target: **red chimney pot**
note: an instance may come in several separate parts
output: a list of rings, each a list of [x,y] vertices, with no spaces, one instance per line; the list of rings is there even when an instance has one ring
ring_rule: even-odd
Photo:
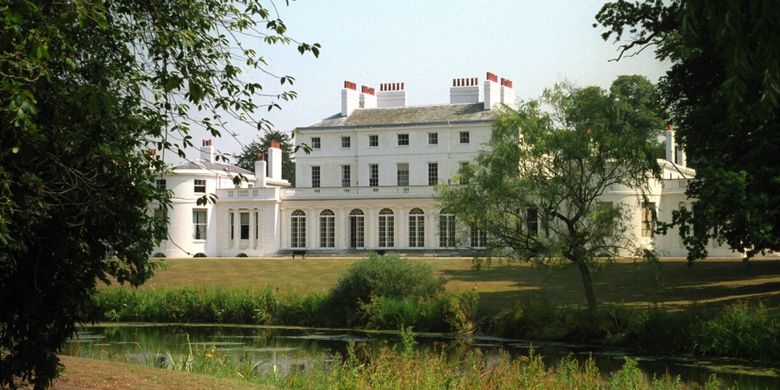
[[[344,87],[345,89],[349,89],[356,90],[357,85],[353,82],[344,80]]]
[[[270,146],[271,148],[275,148],[280,149],[281,147],[280,143],[278,141],[274,140],[272,140]]]
[[[498,76],[490,72],[487,72],[486,78],[491,81],[496,82],[498,82]]]

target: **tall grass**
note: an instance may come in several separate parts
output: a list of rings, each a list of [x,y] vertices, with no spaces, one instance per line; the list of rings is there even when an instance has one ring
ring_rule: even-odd
[[[477,350],[469,352],[461,359],[453,360],[443,352],[416,350],[415,341],[408,330],[402,330],[402,342],[393,347],[387,347],[374,351],[350,344],[346,356],[328,360],[323,359],[299,369],[282,370],[246,355],[230,356],[214,348],[191,348],[188,354],[177,356],[165,353],[141,362],[146,365],[236,379],[288,389],[510,389],[524,388],[567,389],[684,389],[692,388],[719,389],[724,384],[714,376],[704,385],[685,383],[678,377],[665,376],[660,378],[648,378],[638,368],[635,360],[627,359],[621,370],[603,376],[591,358],[582,363],[572,357],[565,358],[554,368],[546,366],[540,356],[532,352],[527,356],[512,357],[505,352],[497,358],[484,356]],[[158,357],[164,357],[164,365]]]

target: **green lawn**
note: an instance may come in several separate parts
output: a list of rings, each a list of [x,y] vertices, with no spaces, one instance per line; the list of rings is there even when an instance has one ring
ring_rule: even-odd
[[[602,303],[607,302],[643,306],[659,303],[671,308],[680,308],[695,303],[719,305],[733,303],[740,300],[761,301],[773,310],[780,301],[780,259],[754,259],[750,268],[740,260],[704,260],[689,268],[685,260],[663,260],[659,269],[647,264],[622,261],[606,265],[595,272],[594,279],[597,299]],[[260,288],[272,286],[284,292],[325,292],[333,285],[355,259],[309,258],[305,260],[275,259],[170,259],[166,261],[167,267],[158,271],[142,288],[159,288],[179,286],[215,286],[239,288]],[[432,265],[436,273],[447,280],[447,289],[453,291],[476,290],[480,295],[482,312],[495,312],[517,300],[543,298],[560,305],[584,305],[581,282],[577,269],[549,270],[518,264],[493,264],[488,269],[476,270],[471,259],[422,258],[414,260]]]

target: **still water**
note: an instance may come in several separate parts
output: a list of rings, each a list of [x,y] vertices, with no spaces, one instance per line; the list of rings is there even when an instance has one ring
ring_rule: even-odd
[[[126,361],[147,364],[151,363],[164,367],[170,364],[169,358],[187,354],[190,349],[218,351],[222,355],[251,360],[260,372],[284,373],[309,367],[326,365],[336,357],[345,355],[348,343],[353,342],[364,348],[373,349],[398,343],[396,335],[357,331],[263,327],[258,326],[123,324],[118,326],[100,326],[81,328],[76,336],[68,342],[63,352],[68,355]],[[471,350],[478,349],[489,358],[498,358],[502,350],[513,356],[527,355],[531,349],[543,358],[546,365],[555,367],[562,357],[570,355],[584,362],[591,355],[603,375],[622,368],[626,356],[638,359],[639,368],[649,377],[659,377],[668,372],[672,376],[680,376],[682,380],[704,383],[713,372],[728,385],[746,389],[780,388],[780,368],[757,366],[744,361],[723,359],[696,359],[673,357],[632,356],[623,351],[592,346],[538,342],[490,337],[434,335],[415,335],[418,348],[445,352],[451,358],[458,359]]]

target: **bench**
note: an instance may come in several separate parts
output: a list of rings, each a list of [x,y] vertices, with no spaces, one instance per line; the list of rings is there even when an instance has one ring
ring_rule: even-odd
[[[305,259],[306,251],[307,250],[293,250],[292,253],[292,259],[296,259],[296,255],[301,256],[302,259]]]

